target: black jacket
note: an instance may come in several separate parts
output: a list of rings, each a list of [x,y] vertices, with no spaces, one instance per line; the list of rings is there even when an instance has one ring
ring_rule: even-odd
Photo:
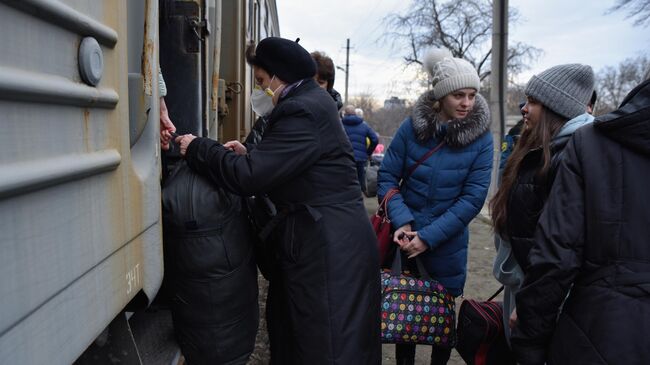
[[[276,253],[279,264],[271,282],[268,307],[272,360],[273,364],[378,364],[381,360],[379,301],[380,297],[379,266],[376,238],[364,207],[350,143],[341,125],[333,98],[312,79],[306,79],[281,99],[269,116],[264,138],[246,156],[239,156],[212,140],[198,137],[188,146],[186,158],[190,166],[216,184],[240,195],[267,194],[284,217],[273,232],[273,242],[277,242]]]
[[[268,120],[264,117],[259,117],[254,124],[249,134],[246,138],[243,144],[247,149],[250,152],[262,139],[268,125]]]
[[[225,191],[193,171],[181,160],[166,180],[162,190],[162,205],[165,270],[165,286],[171,298],[171,310],[175,335],[184,356],[189,364],[243,364],[247,361],[254,348],[259,316],[258,302],[257,271],[253,257],[253,237],[240,197]]]
[[[337,110],[340,110],[343,106],[343,101],[341,96],[339,92],[332,88],[333,89],[328,90],[328,92],[336,104]]]
[[[598,118],[594,124],[579,129],[566,147],[562,163],[535,236],[536,244],[529,256],[531,265],[523,287],[517,296],[518,326],[512,337],[512,344],[521,364],[604,364],[650,364],[648,341],[650,337],[650,195],[648,188],[650,177],[650,81],[646,81],[630,93],[619,110]],[[558,320],[558,311],[566,296],[566,300]]]
[[[551,145],[551,162],[549,170],[543,177],[537,172],[542,168],[543,160],[542,148],[535,149],[528,152],[522,161],[517,179],[509,194],[507,212],[507,231],[514,255],[520,267],[526,272],[529,265],[528,254],[534,243],[534,234],[536,226],[554,180],[559,164],[561,153],[568,141],[570,136],[565,136],[554,141]]]

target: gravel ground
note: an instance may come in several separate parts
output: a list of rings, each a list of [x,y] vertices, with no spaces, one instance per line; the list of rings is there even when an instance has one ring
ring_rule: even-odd
[[[495,254],[491,229],[485,216],[480,215],[470,223],[470,238],[468,272],[467,282],[465,288],[465,297],[485,300],[500,287],[492,275],[492,264]],[[268,364],[269,360],[268,339],[264,317],[265,300],[268,287],[268,283],[260,276],[259,280],[260,294],[260,329],[257,336],[255,350],[248,365],[257,365]],[[430,346],[417,346],[416,355],[416,364],[429,364]],[[394,345],[383,345],[383,364],[395,364]],[[376,210],[377,204],[376,198],[366,198],[364,202],[369,213],[372,214]],[[454,349],[448,365],[454,365],[466,364]],[[460,307],[463,298],[457,298],[456,309]]]

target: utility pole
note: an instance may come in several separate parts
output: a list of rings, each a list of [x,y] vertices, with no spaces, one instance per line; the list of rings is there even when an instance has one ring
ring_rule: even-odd
[[[350,40],[348,37],[347,41],[346,50],[346,61],[345,72],[346,76],[345,81],[345,105],[349,104],[348,103],[348,92],[349,72],[349,62],[350,44]]]
[[[345,72],[345,84],[344,101],[344,105],[348,105],[348,95],[349,73],[349,62],[350,44],[350,40],[348,37],[346,47],[346,60],[345,69],[339,66],[336,66],[336,68],[344,72]]]
[[[499,175],[499,167],[501,146],[505,130],[506,113],[505,109],[507,80],[507,60],[508,38],[508,0],[495,0],[493,4],[492,60],[491,64],[490,112],[492,119],[491,131],[493,136],[494,146],[494,154],[491,184],[489,192],[490,198],[495,194],[498,187]]]

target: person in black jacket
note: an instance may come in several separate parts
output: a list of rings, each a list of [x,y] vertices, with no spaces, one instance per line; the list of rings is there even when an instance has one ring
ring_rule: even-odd
[[[296,43],[285,39],[272,37],[247,50],[247,61],[252,65],[256,83],[271,102],[270,114],[267,101],[261,97],[253,98],[258,115],[268,115],[268,124],[261,140],[252,151],[241,151],[241,145],[233,151],[212,140],[187,135],[177,138],[189,166],[210,179],[216,184],[243,196],[266,193],[277,207],[278,213],[273,222],[272,241],[278,244],[275,248],[276,261],[267,299],[267,320],[271,345],[271,364],[377,364],[381,363],[379,261],[375,235],[363,204],[351,146],[339,120],[335,103],[326,91],[318,86],[313,77],[316,72],[315,64],[308,52]]]
[[[508,157],[499,188],[490,204],[495,232],[509,244],[499,246],[497,250],[497,258],[508,264],[508,271],[521,276],[501,282],[506,286],[504,298],[511,298],[519,289],[529,265],[528,254],[533,244],[534,231],[553,182],[562,151],[574,131],[593,121],[593,117],[585,112],[592,93],[594,85],[594,73],[590,66],[578,64],[568,64],[553,67],[531,78],[525,89],[527,101],[522,110],[524,114],[524,129],[511,155]],[[509,299],[503,313],[512,328],[516,319],[516,311]],[[501,267],[502,263],[496,262],[494,266]]]
[[[650,177],[650,79],[631,91],[618,110],[597,118],[594,123],[577,131],[567,146],[545,209],[540,218],[535,237],[535,245],[529,255],[530,263],[523,287],[516,297],[519,323],[511,339],[520,364],[527,364],[650,364],[648,341],[650,333],[650,195],[648,188]]]

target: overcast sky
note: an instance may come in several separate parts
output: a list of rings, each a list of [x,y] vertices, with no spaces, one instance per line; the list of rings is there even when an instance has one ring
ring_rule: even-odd
[[[334,61],[337,66],[345,67],[345,49],[346,37],[351,39],[349,97],[363,93],[370,93],[379,101],[393,95],[401,97],[413,97],[422,91],[413,81],[414,69],[405,69],[403,59],[404,51],[392,48],[380,39],[385,30],[383,19],[387,14],[398,12],[404,13],[411,1],[407,0],[277,0],[281,36],[290,39],[301,38],[300,43],[309,51],[319,50],[327,53]],[[582,63],[591,65],[596,72],[608,65],[615,66],[624,59],[650,53],[650,27],[632,27],[633,20],[625,18],[626,12],[605,15],[606,11],[614,4],[616,0],[510,0],[510,6],[519,9],[521,19],[518,24],[510,25],[509,34],[510,40],[525,42],[543,50],[544,54],[519,79],[523,84],[534,74],[554,65],[565,63]],[[343,95],[345,87],[345,73],[337,69],[335,88]]]

